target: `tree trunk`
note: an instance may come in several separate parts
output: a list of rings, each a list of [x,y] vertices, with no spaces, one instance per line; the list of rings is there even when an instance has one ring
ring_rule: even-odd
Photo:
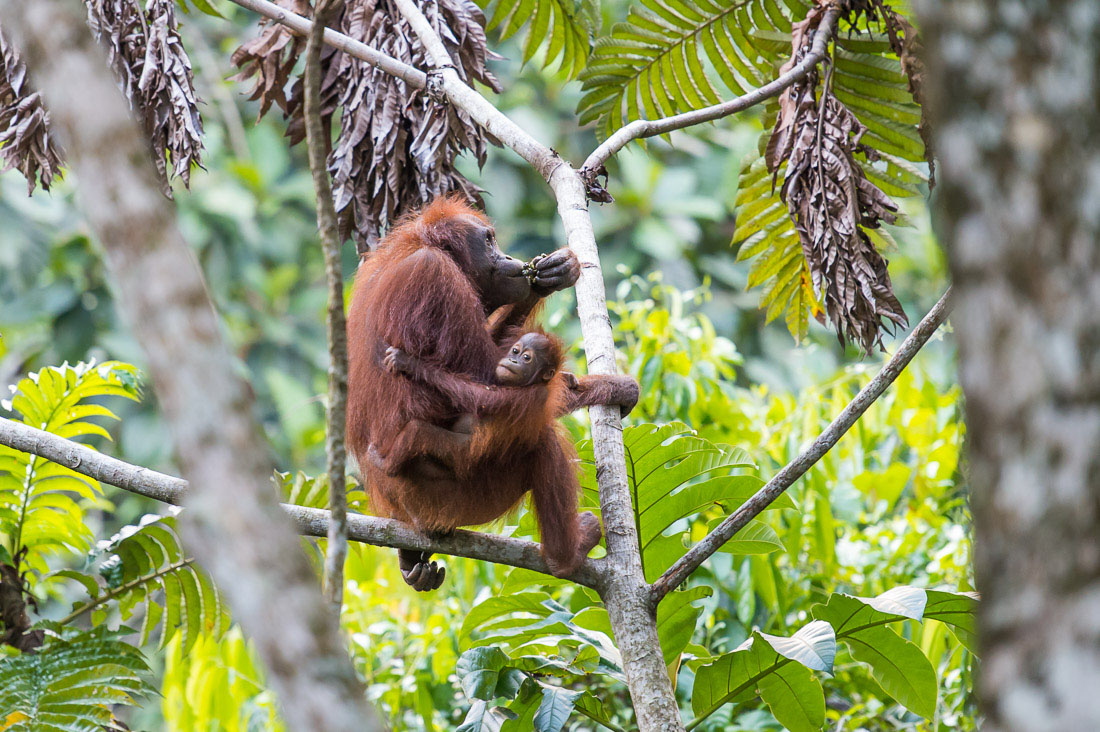
[[[936,222],[949,256],[957,296],[955,313],[969,436],[978,588],[983,594],[980,619],[982,661],[979,694],[986,730],[1100,730],[1100,115],[1100,2],[1009,3],[925,0],[922,7],[941,182],[936,194]]]

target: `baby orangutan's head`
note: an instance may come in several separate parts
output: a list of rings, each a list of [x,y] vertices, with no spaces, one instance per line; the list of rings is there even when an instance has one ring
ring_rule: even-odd
[[[541,383],[548,383],[560,367],[562,358],[560,344],[543,333],[531,332],[523,335],[511,347],[503,359],[498,363],[495,374],[498,384],[505,386],[528,386]]]

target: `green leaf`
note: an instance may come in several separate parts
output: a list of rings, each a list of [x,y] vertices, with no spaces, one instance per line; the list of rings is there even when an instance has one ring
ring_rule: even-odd
[[[978,600],[975,595],[967,593],[956,593],[944,591],[926,590],[927,603],[924,609],[924,617],[937,620],[948,625],[957,639],[972,653],[976,653],[976,633],[975,622]]]
[[[749,554],[766,554],[775,551],[782,550],[783,546],[775,530],[768,525],[758,520],[752,520],[741,529],[728,541],[719,550],[727,553],[740,555]],[[710,529],[716,527],[725,517],[711,521]]]
[[[509,668],[509,657],[497,647],[479,647],[470,649],[461,655],[456,666],[456,671],[465,694],[472,700],[477,699],[489,701],[499,698],[514,699],[524,678],[523,673],[515,669]]]
[[[692,605],[695,601],[712,595],[714,591],[710,587],[698,586],[687,590],[669,593],[658,606],[657,615],[657,628],[665,665],[670,666],[677,660],[692,638],[701,609]]]
[[[637,527],[642,547],[643,566],[647,580],[652,581],[687,551],[679,534],[665,537],[664,533],[676,523],[710,509],[719,508],[724,515],[730,513],[752,496],[764,484],[758,477],[740,473],[747,468],[754,467],[741,450],[712,443],[697,436],[684,423],[674,422],[664,425],[644,424],[626,428],[624,432],[628,476]],[[793,500],[784,495],[768,508],[794,508]],[[590,491],[595,489],[593,472],[582,475],[582,487]],[[591,443],[582,443],[579,450],[582,460],[592,461]]]
[[[0,728],[5,729],[4,720],[11,722],[13,730],[100,729],[112,722],[112,706],[137,706],[136,697],[156,692],[148,681],[150,670],[141,652],[121,640],[130,630],[123,628],[115,632],[103,627],[87,632],[65,629],[55,623],[43,623],[39,626],[46,631],[45,643],[35,652],[0,658]]]
[[[789,639],[755,632],[737,649],[698,669],[692,694],[692,708],[697,717],[689,729],[727,703],[748,701],[753,698],[753,690],[759,689],[761,696],[779,721],[790,730],[819,730],[824,723],[824,695],[820,684],[809,669],[831,670],[836,647],[832,629],[826,622],[817,622],[808,624]]]
[[[62,552],[86,553],[91,547],[94,537],[85,518],[86,509],[109,507],[98,482],[65,466],[0,445],[0,534],[8,536],[14,549],[27,548],[26,565],[44,575],[48,570],[47,558]],[[2,406],[21,415],[23,423],[70,439],[89,435],[110,436],[101,425],[87,421],[91,418],[118,419],[106,406],[86,402],[98,397],[115,396],[136,400],[140,393],[136,367],[113,361],[98,365],[93,362],[47,368],[24,377],[13,387],[12,398]]]
[[[758,686],[761,696],[779,723],[791,732],[817,732],[822,729],[825,721],[825,701],[822,686],[808,669],[793,662],[780,667],[773,673],[765,676],[759,681]]]
[[[97,569],[103,582],[102,586],[86,574],[64,571],[55,575],[79,581],[88,592],[88,599],[74,604],[74,614],[108,600],[114,602],[123,620],[129,619],[139,607],[144,609],[142,636],[144,642],[159,624],[161,628],[160,648],[164,648],[177,633],[182,634],[182,650],[186,654],[204,632],[218,638],[228,630],[229,618],[220,594],[206,574],[197,568],[184,552],[176,530],[174,514],[166,516],[149,514],[137,524],[124,527],[113,537],[100,545],[88,560],[89,566]]]
[[[542,691],[543,699],[534,718],[534,727],[537,732],[559,732],[563,728],[572,712],[576,701],[584,692],[571,690],[553,686],[544,685]]]
[[[500,39],[505,40],[516,34],[526,25],[528,30],[522,46],[522,61],[524,65],[535,56],[537,49],[545,47],[546,51],[542,65],[545,67],[560,59],[560,72],[569,78],[573,78],[585,68],[591,49],[593,36],[599,31],[600,17],[598,6],[590,0],[475,0],[489,18],[488,30],[498,29]]]
[[[932,665],[917,646],[884,627],[873,627],[842,637],[855,659],[870,664],[872,676],[887,694],[915,713],[928,719],[934,716],[938,691],[936,675]]]
[[[838,639],[846,643],[855,659],[869,664],[872,676],[885,692],[914,713],[930,719],[934,714],[938,692],[936,674],[931,664],[918,647],[885,626],[890,623],[905,619],[919,620],[925,606],[916,597],[925,591],[915,588],[897,588],[876,598],[865,599],[834,593],[825,605],[816,605],[811,612],[815,618],[829,622],[835,630]]]

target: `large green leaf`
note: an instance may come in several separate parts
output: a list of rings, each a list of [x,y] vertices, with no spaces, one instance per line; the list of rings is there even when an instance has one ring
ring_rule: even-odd
[[[674,422],[663,426],[644,424],[624,429],[624,436],[629,484],[642,551],[643,565],[647,581],[653,581],[687,551],[681,531],[668,536],[664,533],[678,523],[711,509],[718,509],[726,516],[751,497],[764,483],[755,476],[741,473],[754,466],[742,450],[726,446],[720,446],[698,437],[683,423]],[[582,475],[582,484],[589,493],[595,491],[595,476],[591,470]],[[770,508],[794,508],[794,502],[783,494]],[[591,460],[591,443],[584,443],[579,450],[582,459]],[[746,539],[767,541],[769,537],[755,529]]]
[[[574,673],[581,674],[596,671],[621,679],[621,658],[609,636],[609,624],[603,606],[590,606],[575,613],[542,592],[524,592],[516,594],[489,598],[471,609],[459,633],[459,642],[466,647],[497,646],[512,656],[511,664],[527,664],[518,659],[527,656],[542,656]],[[535,671],[528,664],[523,667]]]
[[[778,721],[790,730],[819,730],[824,723],[824,696],[822,688],[810,669],[830,671],[836,648],[836,639],[828,622],[812,622],[788,639],[755,632],[741,647],[698,669],[692,694],[692,707],[697,717],[689,728],[693,727],[727,703],[745,701],[757,690]]]
[[[468,698],[489,701],[499,698],[511,699],[515,697],[524,679],[522,672],[509,667],[510,658],[497,647],[475,647],[463,653],[457,662],[456,671],[464,692]]]
[[[695,629],[697,621],[702,609],[693,605],[695,601],[714,594],[710,587],[698,586],[687,590],[669,593],[658,606],[657,615],[657,628],[665,665],[672,666],[690,641]]]
[[[832,625],[839,640],[845,642],[855,659],[869,664],[872,676],[886,693],[915,713],[930,719],[934,715],[938,691],[936,675],[932,665],[917,646],[903,638],[886,626],[890,623],[906,619],[921,620],[925,603],[920,602],[918,613],[915,596],[925,591],[914,588],[904,588],[913,592],[900,593],[896,587],[893,596],[867,599],[833,593],[826,604],[814,606],[811,614],[817,619],[826,621]]]
[[[955,593],[943,591],[928,590],[924,615],[925,619],[935,619],[948,625],[957,639],[971,652],[976,652],[976,633],[975,622],[978,599],[976,595],[968,593]]]
[[[88,508],[109,508],[98,482],[62,465],[0,445],[0,535],[13,556],[23,547],[27,547],[26,564],[40,572],[47,571],[47,557],[60,552],[86,553],[95,539],[83,515]],[[136,400],[140,393],[136,368],[115,361],[99,365],[92,363],[45,368],[22,379],[13,388],[12,397],[0,406],[21,416],[23,423],[69,439],[93,436],[111,439],[103,426],[90,420],[94,418],[118,419],[105,405],[87,403],[95,397],[116,396]]]
[[[598,120],[597,133],[604,138],[630,120],[642,118],[654,119],[713,104],[728,96],[741,94],[764,83],[775,74],[780,55],[766,52],[750,34],[758,26],[787,33],[790,29],[790,17],[778,8],[773,0],[734,0],[722,3],[711,0],[643,0],[630,8],[626,21],[615,24],[609,37],[600,38],[582,78],[584,95],[577,108],[583,123]],[[711,73],[716,73],[728,93],[722,95]]]
[[[9,732],[48,732],[97,731],[112,723],[112,705],[135,706],[135,696],[150,694],[155,691],[147,681],[150,670],[140,651],[119,639],[129,630],[111,631],[104,627],[88,632],[80,632],[47,623],[41,626],[47,631],[44,645],[35,652],[6,657],[0,660],[0,728]]]

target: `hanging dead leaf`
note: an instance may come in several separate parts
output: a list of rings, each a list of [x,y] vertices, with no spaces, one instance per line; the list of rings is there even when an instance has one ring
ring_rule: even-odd
[[[369,250],[391,222],[406,211],[447,192],[458,191],[479,206],[481,190],[455,170],[458,155],[471,152],[480,165],[484,163],[489,137],[464,113],[363,62],[327,47],[322,55],[322,120],[329,129],[339,113],[339,132],[329,159],[335,202],[344,234],[355,237],[361,253]],[[274,103],[289,116],[287,133],[293,145],[304,139],[302,80],[289,81],[289,74],[303,46],[268,27],[260,37],[242,46],[233,57],[246,67],[237,77],[257,76],[252,98],[261,99],[261,115]],[[349,0],[329,22],[330,26],[390,56],[420,69],[433,66],[413,31],[390,0]],[[441,0],[423,6],[424,13],[442,39],[461,78],[470,83],[478,82],[500,92],[500,85],[485,65],[492,55],[487,47],[484,29],[485,17],[470,0]],[[296,0],[280,0],[289,9]]]
[[[17,168],[27,181],[29,195],[37,184],[47,191],[61,172],[62,164],[62,152],[50,134],[48,113],[39,94],[28,82],[26,67],[15,50],[0,33],[0,158],[3,162],[0,172]]]
[[[864,231],[896,220],[897,205],[867,178],[855,157],[857,153],[874,160],[876,153],[859,142],[867,128],[833,95],[828,77],[818,93],[819,75],[816,71],[788,89],[769,143],[766,163],[774,177],[786,163],[780,192],[796,229],[814,289],[841,342],[852,341],[868,352],[881,341],[883,323],[905,326],[908,321],[892,289],[886,262]],[[799,61],[809,51],[813,30],[818,26],[826,8],[819,5],[791,33],[795,44],[792,58]]]

